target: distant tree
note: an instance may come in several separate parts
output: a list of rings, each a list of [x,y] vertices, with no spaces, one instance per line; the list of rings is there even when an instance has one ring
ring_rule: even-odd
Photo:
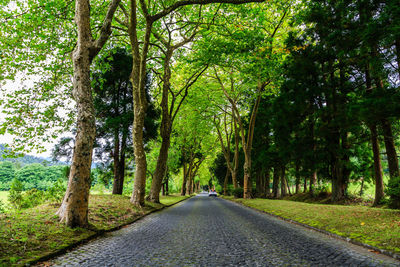
[[[8,161],[3,161],[5,162],[0,162],[0,190],[9,190],[11,181],[15,178],[15,169],[12,162]]]

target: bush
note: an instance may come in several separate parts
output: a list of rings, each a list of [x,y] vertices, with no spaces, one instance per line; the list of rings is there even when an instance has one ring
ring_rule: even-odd
[[[0,214],[7,212],[6,211],[6,207],[3,201],[1,199],[0,202]]]
[[[325,184],[318,186],[315,188],[315,194],[316,196],[321,198],[325,198],[329,196],[329,189],[330,191],[329,185]]]
[[[400,177],[396,177],[390,179],[387,187],[385,191],[385,192],[390,198],[388,203],[389,205],[389,207],[399,209],[400,207]]]
[[[20,209],[23,201],[23,198],[22,193],[24,189],[24,186],[22,182],[16,178],[14,178],[11,183],[9,194],[8,196],[8,200],[12,206],[13,207],[16,209]]]
[[[236,198],[243,198],[243,194],[244,194],[243,188],[239,187],[235,189],[233,189],[232,193],[233,191],[233,196]]]
[[[45,201],[44,194],[44,192],[36,189],[32,189],[30,190],[25,192],[22,196],[21,208],[29,208],[37,206],[41,204]]]
[[[66,184],[63,178],[59,178],[56,182],[49,187],[45,193],[45,199],[50,201],[53,202],[61,202],[64,196],[66,189]]]

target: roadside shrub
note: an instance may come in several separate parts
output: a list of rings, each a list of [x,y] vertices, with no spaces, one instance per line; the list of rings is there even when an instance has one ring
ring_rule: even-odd
[[[242,198],[243,196],[243,192],[244,194],[243,188],[239,187],[235,189],[233,189],[233,196],[236,198]]]
[[[315,195],[318,197],[323,198],[328,197],[329,193],[329,186],[326,184],[322,184],[324,185],[321,185],[315,188]]]
[[[92,188],[91,188],[93,192],[101,195],[104,194],[106,189],[104,184],[100,183],[95,184]]]
[[[59,178],[58,180],[49,187],[45,193],[45,199],[50,201],[51,202],[61,202],[64,196],[66,189],[66,184],[63,178]]]
[[[28,191],[27,191],[22,194],[22,197],[21,208],[31,208],[37,206],[41,204],[45,201],[44,194],[44,192],[40,190],[36,189],[32,189]]]
[[[390,198],[388,203],[390,208],[400,209],[400,177],[396,177],[390,179],[387,187],[385,191],[385,192]]]
[[[23,201],[23,198],[22,193],[24,189],[24,186],[22,182],[16,178],[14,178],[11,183],[10,189],[8,197],[8,200],[13,208],[18,209],[20,209]]]
[[[7,212],[6,211],[6,207],[3,201],[1,199],[0,202],[0,214]]]

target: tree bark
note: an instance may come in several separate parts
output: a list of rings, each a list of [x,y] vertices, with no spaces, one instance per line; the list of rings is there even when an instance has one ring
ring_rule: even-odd
[[[161,105],[162,113],[162,117],[160,129],[160,133],[162,140],[161,146],[157,162],[156,168],[152,182],[148,200],[155,203],[160,203],[159,198],[160,189],[165,173],[168,157],[168,152],[170,145],[170,137],[172,125],[169,109],[168,104],[169,106],[168,100],[170,85],[171,72],[170,67],[170,62],[172,55],[173,51],[169,49],[166,54],[164,62],[164,71],[163,78],[164,82],[163,84]]]
[[[286,170],[285,166],[282,166],[281,169],[281,174],[280,172],[281,176],[280,180],[281,182],[281,198],[285,197],[287,194],[287,184],[285,176],[285,170]]]
[[[375,184],[375,196],[374,205],[378,205],[383,198],[384,194],[383,187],[384,189],[383,184],[382,169],[380,157],[380,151],[378,137],[376,126],[377,125],[372,125],[368,128],[370,128],[371,134],[371,141],[373,153],[374,162]]]
[[[312,195],[314,195],[315,191],[315,186],[317,178],[317,173],[315,170],[312,174],[311,178],[310,176],[309,192]]]
[[[394,139],[392,131],[391,122],[387,119],[382,119],[381,121],[381,125],[383,132],[384,136],[384,140],[386,151],[386,152],[388,163],[390,178],[392,179],[396,177],[400,176],[399,170],[399,166],[396,149],[395,146]]]
[[[136,167],[133,192],[130,201],[136,206],[140,207],[144,206],[147,166],[146,155],[144,147],[143,137],[144,121],[146,116],[147,104],[146,94],[145,92],[147,55],[148,55],[150,35],[153,22],[147,19],[141,54],[140,52],[136,26],[138,25],[137,14],[136,15],[137,9],[136,0],[131,0],[131,14],[129,27],[128,31],[132,47],[133,63],[131,77],[131,81],[133,89],[134,113],[133,130],[132,129],[133,144]]]
[[[273,190],[272,195],[273,193],[273,198],[278,198],[279,196],[279,191],[278,193],[279,185],[279,167],[277,166],[274,167],[273,176]]]
[[[88,227],[88,208],[90,181],[90,173],[92,158],[93,145],[95,138],[95,114],[92,95],[90,76],[90,66],[93,59],[98,53],[104,45],[111,33],[111,22],[120,0],[112,0],[107,11],[98,39],[94,41],[91,33],[90,16],[90,5],[88,0],[75,0],[75,22],[77,26],[77,31],[78,37],[77,44],[72,54],[72,58],[74,70],[73,81],[73,96],[77,104],[77,122],[76,126],[77,130],[73,155],[68,185],[63,201],[57,213],[61,221],[70,227]]]
[[[271,192],[270,187],[270,171],[268,168],[265,173],[265,194],[267,198],[269,196]]]

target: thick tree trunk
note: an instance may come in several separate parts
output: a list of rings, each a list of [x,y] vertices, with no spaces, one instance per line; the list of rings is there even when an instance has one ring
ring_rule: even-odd
[[[278,193],[279,185],[279,170],[278,166],[275,166],[273,172],[273,190],[272,195],[273,193],[273,198],[278,198],[279,196],[279,191]]]
[[[188,175],[188,178],[186,184],[186,191],[189,196],[191,193],[192,192],[190,192],[192,180],[192,175],[190,175],[192,174]]]
[[[269,196],[271,192],[270,187],[270,169],[268,168],[265,173],[265,194],[267,198]]]
[[[92,96],[90,76],[90,67],[92,59],[97,55],[111,34],[111,22],[120,0],[112,0],[107,11],[98,39],[94,41],[91,34],[90,15],[90,5],[88,0],[75,0],[75,22],[77,26],[77,32],[78,38],[76,46],[72,54],[72,59],[74,68],[73,87],[73,95],[77,105],[77,122],[76,126],[77,130],[73,156],[70,172],[68,186],[61,206],[57,212],[61,221],[66,223],[69,227],[86,227],[88,224],[88,206],[90,182],[90,172],[91,166],[93,145],[95,138],[95,116]]]
[[[134,137],[133,139],[136,168],[134,180],[134,187],[131,199],[130,201],[136,206],[144,206],[146,178],[147,166],[146,156],[144,148],[143,137],[143,132],[145,112],[145,108],[136,108],[135,106],[135,111],[133,127],[133,133]]]
[[[243,198],[246,199],[250,199],[251,197],[251,160],[247,158],[246,160],[245,158],[244,169],[244,184],[243,191],[244,189]]]
[[[159,195],[161,187],[162,182],[164,177],[167,165],[168,156],[168,152],[170,144],[170,137],[169,133],[163,137],[163,139],[157,161],[156,169],[153,178],[149,195],[148,200],[155,203],[160,203],[159,200]]]
[[[146,72],[147,56],[149,48],[150,37],[153,21],[146,20],[146,26],[143,40],[142,49],[139,48],[138,36],[136,26],[138,25],[137,10],[137,0],[131,0],[130,5],[131,13],[129,27],[128,31],[132,47],[133,65],[130,79],[132,84],[134,107],[134,117],[132,134],[133,140],[133,146],[136,166],[133,192],[130,200],[135,206],[140,207],[144,206],[147,166],[146,155],[144,147],[143,134],[144,122],[146,115],[147,103],[145,87],[146,83]]]
[[[161,105],[162,111],[162,117],[160,129],[160,134],[162,138],[162,142],[157,162],[156,168],[152,182],[148,200],[155,203],[159,203],[159,196],[162,182],[164,177],[167,164],[168,156],[168,152],[170,145],[170,137],[172,125],[171,119],[169,111],[169,106],[168,99],[170,87],[171,70],[170,69],[170,60],[172,56],[173,50],[169,49],[166,54],[164,62],[163,86],[162,95]]]
[[[376,126],[377,125],[372,125],[368,128],[370,128],[371,134],[371,141],[373,153],[374,162],[375,184],[375,196],[374,205],[378,205],[382,199],[384,195],[383,186],[382,167],[380,157],[380,151],[378,137]]]
[[[385,145],[388,164],[390,177],[391,179],[400,176],[399,169],[399,165],[393,136],[391,124],[389,120],[385,119],[384,119],[382,120],[381,121],[381,126],[383,131],[384,137],[384,141]]]
[[[307,191],[307,179],[308,178],[304,177],[303,192],[304,193],[308,192]]]
[[[310,178],[309,191],[309,193],[312,195],[314,195],[315,191],[315,186],[317,178],[317,173],[315,170]]]
[[[57,213],[61,222],[65,222],[70,227],[88,227],[88,208],[90,181],[90,175],[92,156],[93,145],[95,138],[95,118],[93,105],[89,69],[90,71],[89,51],[81,46],[77,46],[73,54],[74,72],[74,96],[77,103],[77,133],[76,133],[74,150],[71,168],[69,178],[68,187],[62,203]]]
[[[90,67],[91,61],[90,54],[90,50],[92,46],[92,38],[90,30],[90,9],[88,1],[76,1],[76,6],[75,21],[78,27],[78,40],[77,45],[72,55],[74,69],[73,86],[73,95],[77,105],[77,131],[75,139],[75,143],[67,190],[60,208],[57,212],[61,222],[65,222],[68,226],[73,227],[79,226],[85,228],[88,224],[88,208],[90,181],[90,172],[91,166],[93,145],[95,138],[95,115],[92,97],[90,74]]]
[[[285,168],[286,170],[285,166],[282,166],[281,169],[281,174],[280,172],[281,176],[280,180],[281,182],[281,198],[285,197],[287,194],[287,184],[285,176]]]

